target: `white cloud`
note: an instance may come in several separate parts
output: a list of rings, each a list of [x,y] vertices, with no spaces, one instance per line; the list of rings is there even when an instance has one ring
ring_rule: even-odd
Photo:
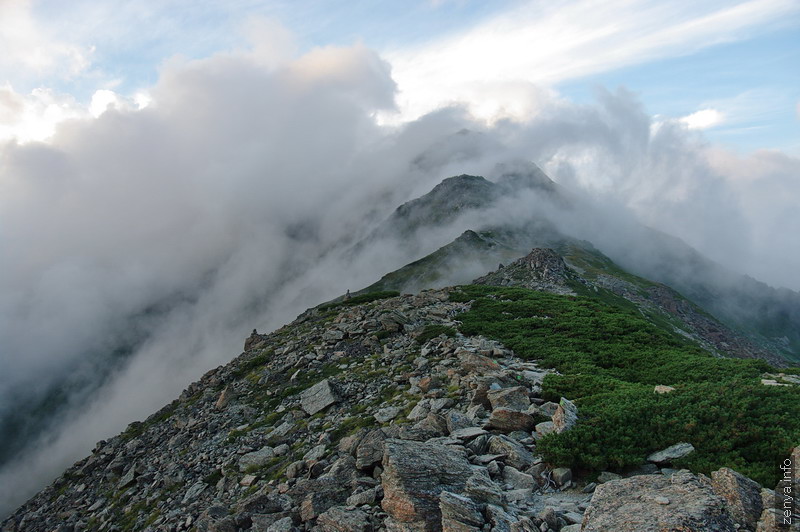
[[[690,129],[698,129],[700,130],[712,128],[723,123],[725,120],[725,115],[718,110],[709,108],[700,110],[679,119],[682,122]]]
[[[72,78],[85,72],[91,66],[91,57],[94,52],[93,46],[85,46],[66,41],[53,34],[37,22],[32,13],[32,0],[4,0],[0,5],[0,50],[4,50],[0,57],[0,75],[19,77],[27,75],[41,77]]]
[[[731,6],[726,2],[699,3],[686,1],[665,3],[648,0],[612,0],[600,3],[588,0],[554,3],[530,2],[514,10],[495,17],[467,31],[430,42],[413,49],[386,51],[400,89],[399,102],[404,119],[414,118],[439,106],[454,102],[467,102],[474,113],[481,118],[489,118],[496,113],[524,112],[527,108],[525,95],[498,92],[498,87],[529,84],[551,84],[660,58],[682,55],[710,45],[745,38],[758,28],[800,10],[800,4],[791,0],[750,0]],[[488,106],[480,104],[491,99],[500,100]]]
[[[0,142],[13,139],[19,142],[44,141],[50,138],[55,132],[58,124],[71,119],[88,117],[86,108],[77,103],[71,96],[57,93],[53,90],[41,88],[35,89],[29,94],[25,95],[18,93],[8,84],[0,88]]]

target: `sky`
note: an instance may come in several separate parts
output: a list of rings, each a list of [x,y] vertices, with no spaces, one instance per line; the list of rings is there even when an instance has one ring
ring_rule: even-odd
[[[464,228],[441,228],[409,252],[377,242],[353,263],[351,248],[403,202],[427,192],[445,177],[467,173],[496,178],[497,164],[521,160],[538,164],[562,187],[598,203],[600,216],[568,220],[577,233],[638,251],[623,228],[639,222],[677,236],[726,267],[778,287],[800,290],[800,51],[800,4],[795,0],[688,1],[620,0],[501,1],[426,0],[391,2],[292,0],[135,0],[0,0],[0,368],[0,418],[20,404],[34,404],[59,384],[72,387],[57,423],[12,463],[0,467],[0,516],[43,486],[95,445],[174,399],[187,384],[236,355],[253,326],[264,332],[282,325],[310,306],[373,283],[384,274],[444,245]],[[122,346],[132,350],[124,366],[109,369],[102,358]],[[536,207],[522,200],[505,214],[527,216]]]
[[[689,127],[704,131],[707,139],[741,152],[770,148],[800,155],[800,5],[792,0],[712,0],[707,2],[634,0],[495,1],[425,0],[402,2],[329,1],[237,0],[226,2],[184,0],[108,2],[93,0],[3,0],[0,4],[0,48],[0,138],[46,139],[61,119],[98,114],[113,102],[123,101],[137,108],[145,104],[163,66],[179,57],[191,60],[268,43],[276,57],[303,53],[317,47],[363,44],[389,61],[398,86],[397,109],[383,117],[388,122],[404,122],[452,101],[469,102],[477,115],[489,119],[504,115],[523,116],[536,110],[529,85],[546,88],[580,104],[590,102],[596,87],[624,87],[637,95],[652,116],[662,119],[684,119]]]

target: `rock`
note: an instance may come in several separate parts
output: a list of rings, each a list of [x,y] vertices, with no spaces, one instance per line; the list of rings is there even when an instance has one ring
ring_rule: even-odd
[[[491,413],[487,426],[487,428],[492,428],[506,432],[510,432],[518,430],[529,431],[533,429],[536,424],[534,418],[529,414],[517,410],[513,410],[506,408],[495,408]]]
[[[553,421],[546,421],[536,424],[535,429],[536,434],[540,437],[555,432],[555,427]]]
[[[660,475],[645,475],[612,481],[598,486],[584,515],[582,530],[587,532],[612,530],[620,532],[658,532],[669,530],[732,532],[736,530],[733,520],[727,511],[724,499],[714,494],[710,486],[688,472],[678,472],[670,479]],[[665,506],[657,501],[657,497],[667,498],[671,503]]]
[[[464,441],[470,441],[478,437],[489,433],[482,428],[478,427],[469,427],[465,428],[454,430],[450,433],[450,437],[458,439]]]
[[[656,385],[654,389],[654,393],[658,394],[662,394],[669,393],[675,390],[675,388],[671,386],[661,385]]]
[[[473,425],[472,420],[464,414],[456,410],[451,410],[444,415],[447,426],[448,432],[452,434],[457,431],[476,427],[471,426]]]
[[[580,532],[581,530],[581,525],[579,524],[573,524],[562,527],[559,532]]]
[[[604,483],[622,478],[621,475],[606,471],[604,471],[599,474],[597,479],[598,483]]]
[[[219,396],[215,404],[215,408],[218,410],[224,410],[230,402],[234,399],[235,395],[234,391],[230,387],[226,386],[222,391]]]
[[[246,487],[248,487],[252,485],[256,482],[258,477],[254,475],[248,474],[243,476],[241,480],[239,481],[239,485]]]
[[[520,443],[504,435],[494,435],[489,440],[489,451],[494,454],[505,455],[504,462],[522,471],[534,464],[534,456]]]
[[[347,497],[347,493],[337,479],[329,478],[319,478],[310,480],[304,479],[304,482],[296,484],[293,488],[293,494],[304,496],[300,505],[300,517],[303,522],[308,522],[316,518],[334,506],[344,503]]]
[[[185,504],[189,503],[198,497],[208,486],[204,482],[200,481],[192,485],[186,492],[182,500],[182,504],[186,505]]]
[[[303,459],[307,461],[312,461],[319,460],[325,456],[327,447],[324,443],[319,445],[315,446],[306,453],[304,454]]]
[[[686,456],[695,451],[693,446],[689,443],[681,442],[660,451],[650,454],[647,458],[648,461],[659,465],[671,463],[673,460],[677,460]]]
[[[555,483],[557,487],[563,487],[570,483],[572,479],[572,473],[571,469],[562,467],[560,468],[552,469],[552,478]]]
[[[318,516],[316,525],[319,532],[372,532],[373,528],[366,513],[357,509],[348,509],[342,506],[334,506]]]
[[[387,521],[387,529],[392,530],[438,530],[441,526],[441,511],[439,507],[439,494],[443,491],[462,492],[472,472],[465,456],[454,452],[452,448],[432,443],[387,439],[385,443],[382,483],[384,494],[382,508],[389,514],[391,521]]]
[[[490,504],[486,508],[486,516],[491,528],[492,532],[511,532],[512,524],[517,521],[517,520],[505,511],[500,505]]]
[[[558,407],[552,417],[555,433],[561,433],[572,428],[577,423],[578,417],[578,410],[574,403],[562,397]]]
[[[365,504],[370,505],[374,504],[377,498],[376,488],[372,488],[361,492],[355,493],[346,499],[346,504],[349,506],[361,506]]]
[[[307,414],[312,415],[323,410],[329,406],[335,403],[339,400],[336,392],[328,379],[325,379],[307,389],[301,395],[301,407]]]
[[[260,468],[272,459],[275,455],[273,448],[269,446],[265,446],[259,450],[242,455],[239,459],[238,466],[240,471],[244,472],[250,469]]]
[[[390,421],[397,417],[402,410],[401,408],[397,407],[387,407],[378,410],[374,416],[377,422],[382,424]]]
[[[291,532],[295,529],[293,519],[287,516],[288,517],[283,517],[275,521],[262,530],[266,532]],[[256,527],[254,526],[249,530],[255,532]]]
[[[120,480],[118,484],[118,489],[122,489],[130,485],[134,482],[136,474],[136,463],[134,462]]]
[[[515,489],[531,489],[535,487],[533,476],[522,472],[512,466],[506,466],[503,470],[502,474],[503,482],[510,485]]]
[[[487,398],[490,403],[492,409],[503,408],[512,410],[523,411],[527,410],[531,403],[529,397],[527,388],[520,386],[515,387],[504,388],[497,390],[491,390],[487,391]]]
[[[446,491],[442,491],[439,496],[439,506],[441,514],[441,530],[444,532],[466,532],[470,531],[479,532],[484,522],[483,517],[477,504],[467,497],[459,495]]]
[[[549,401],[544,403],[537,408],[540,410],[543,415],[552,417],[558,409],[559,405],[555,403]]]
[[[503,501],[503,495],[498,485],[492,481],[486,469],[480,468],[474,468],[471,475],[468,479],[464,488],[464,494],[468,495],[472,500],[482,504],[487,504],[502,505]]]
[[[755,529],[763,510],[763,505],[761,497],[761,486],[756,482],[729,468],[723,468],[711,473],[713,491],[727,501],[729,510],[734,520],[750,529]]]
[[[373,430],[366,434],[356,449],[356,468],[360,470],[371,470],[375,465],[380,464],[383,459],[384,451],[384,444],[386,437],[381,430]]]

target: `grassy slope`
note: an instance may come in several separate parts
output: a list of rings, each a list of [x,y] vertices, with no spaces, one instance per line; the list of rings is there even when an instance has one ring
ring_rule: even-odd
[[[543,438],[538,448],[548,461],[585,470],[624,469],[641,464],[650,452],[687,440],[698,450],[677,465],[706,473],[723,466],[731,467],[769,487],[775,484],[779,470],[777,465],[800,440],[800,388],[761,386],[759,375],[770,368],[762,361],[716,358],[673,333],[656,326],[627,306],[606,295],[574,297],[552,295],[528,290],[465,285],[454,298],[475,301],[470,311],[461,316],[463,333],[479,334],[498,339],[522,356],[557,369],[563,375],[547,377],[544,388],[545,397],[556,400],[562,396],[575,400],[582,414],[576,429]],[[676,391],[661,395],[653,393],[654,384],[673,385]]]

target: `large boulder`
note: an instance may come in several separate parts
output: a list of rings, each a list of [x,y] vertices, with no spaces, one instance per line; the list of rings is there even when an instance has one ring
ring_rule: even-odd
[[[510,465],[521,471],[526,469],[535,463],[535,459],[532,453],[519,442],[513,439],[503,435],[493,435],[489,441],[489,450],[492,454],[503,455],[501,459],[505,464]]]
[[[386,524],[388,531],[430,531],[441,530],[440,494],[443,490],[458,493],[463,491],[472,471],[465,455],[457,452],[454,448],[434,443],[392,439],[386,439],[385,444],[382,481],[384,493],[382,507],[389,515]]]
[[[336,403],[339,399],[335,389],[328,379],[325,379],[307,389],[301,395],[301,407],[307,414],[312,415],[323,410],[332,404]]]
[[[512,409],[501,407],[493,410],[488,421],[487,428],[491,428],[506,432],[511,432],[519,430],[528,432],[532,430],[536,425],[535,419],[527,413]]]
[[[531,405],[527,388],[520,386],[513,387],[487,391],[487,398],[490,404],[493,409],[501,408],[505,408],[513,410],[524,411]]]
[[[739,523],[751,530],[755,529],[763,509],[760,484],[729,468],[723,468],[711,474],[713,491],[727,501],[729,510],[733,518]]]
[[[688,472],[680,471],[668,478],[662,475],[644,475],[608,482],[597,487],[590,504],[585,513],[582,524],[584,532],[613,530],[617,532],[659,532],[667,530],[733,532],[737,529],[722,497],[715,495],[710,485]]]

